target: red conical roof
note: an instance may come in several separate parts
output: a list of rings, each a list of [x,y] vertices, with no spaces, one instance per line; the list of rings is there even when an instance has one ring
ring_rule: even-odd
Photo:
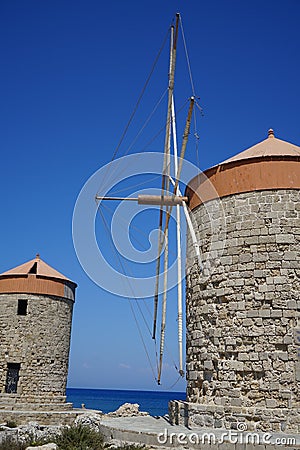
[[[186,194],[189,198],[189,208],[193,209],[203,203],[213,199],[241,193],[256,191],[282,189],[293,189],[300,190],[300,147],[280,139],[275,138],[273,130],[271,128],[268,132],[268,138],[228,159],[196,176],[190,181],[186,190]]]
[[[235,162],[254,158],[275,157],[300,157],[300,147],[283,140],[279,139],[274,136],[274,132],[271,128],[268,132],[268,138],[247,149],[228,159],[218,165],[222,165]]]
[[[20,275],[20,276],[24,275],[33,274],[49,278],[61,279],[62,280],[71,281],[62,274],[50,266],[42,260],[41,260],[39,255],[37,254],[35,258],[27,262],[5,272],[0,275],[0,277],[5,276],[5,277],[10,276]]]
[[[5,272],[0,275],[0,294],[7,293],[23,293],[49,295],[57,296],[67,298],[73,301],[75,300],[75,291],[77,284],[70,280],[40,259],[38,254],[36,258]]]

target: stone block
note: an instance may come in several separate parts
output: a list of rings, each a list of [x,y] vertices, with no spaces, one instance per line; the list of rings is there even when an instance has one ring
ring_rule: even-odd
[[[208,360],[209,361],[204,361],[204,366],[203,364],[204,370],[214,370],[214,366],[212,361]]]
[[[252,254],[250,253],[242,253],[239,257],[239,262],[243,264],[243,263],[247,263],[252,261]]]
[[[278,309],[271,309],[270,314],[271,312],[271,318],[280,318],[284,315],[283,314],[282,310]]]
[[[297,309],[297,301],[295,300],[288,300],[287,303],[287,308],[290,309]]]
[[[247,353],[242,352],[238,354],[238,360],[241,361],[249,361],[250,357],[249,359],[249,354]]]
[[[263,318],[267,318],[271,317],[271,310],[269,309],[260,309],[259,312],[259,316]]]
[[[286,251],[285,253],[284,251],[283,259],[286,261],[296,261],[298,258],[297,252],[295,251]]]
[[[275,276],[274,279],[274,284],[286,284],[287,280],[286,277],[282,276]]]
[[[195,371],[190,371],[188,374],[188,379],[191,380],[197,380],[197,372]]]
[[[290,244],[295,242],[294,236],[291,234],[280,234],[276,235],[276,243],[279,244]]]
[[[297,312],[294,310],[283,310],[283,317],[287,318],[291,318],[296,317]]]

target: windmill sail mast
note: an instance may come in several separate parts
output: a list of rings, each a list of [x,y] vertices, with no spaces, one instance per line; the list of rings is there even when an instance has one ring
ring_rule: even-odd
[[[169,80],[168,95],[168,102],[166,126],[164,153],[164,161],[161,196],[163,201],[163,199],[165,192],[169,193],[170,181],[170,158],[171,136],[172,101],[173,97],[176,61],[177,44],[179,23],[180,16],[177,12],[176,19],[175,30],[173,25],[171,28],[170,56]],[[165,244],[164,255],[164,277],[163,290],[162,313],[161,325],[160,346],[160,352],[157,383],[160,384],[162,365],[162,361],[164,349],[165,334],[166,314],[167,288],[168,256],[168,229],[165,228],[163,236],[161,235],[163,224],[163,206],[160,210],[159,228],[160,232],[156,270],[156,280],[154,301],[153,337],[155,340],[157,318],[160,264],[161,252],[164,244]],[[169,213],[169,209],[167,206],[166,210],[167,218]]]
[[[178,324],[178,341],[179,363],[179,372],[182,377],[184,375],[183,364],[183,320],[182,313],[183,309],[182,304],[183,295],[182,286],[182,266],[181,247],[181,243],[180,206],[176,204],[176,224],[177,246],[177,277],[178,281],[177,288],[177,296],[178,314],[177,318]],[[179,172],[178,171],[178,162],[177,139],[175,113],[174,96],[172,99],[172,128],[174,151],[174,165],[175,173]],[[176,191],[174,192],[177,197],[179,188],[177,187]]]
[[[158,251],[156,262],[156,271],[154,301],[154,311],[152,337],[156,341],[157,327],[158,305],[160,293],[160,277],[163,275],[163,283],[160,327],[159,358],[157,362],[157,383],[160,384],[162,371],[165,342],[168,282],[169,256],[169,226],[173,207],[176,206],[177,266],[178,286],[177,284],[178,299],[177,303],[178,307],[177,319],[178,325],[179,375],[184,376],[183,361],[183,298],[182,275],[181,237],[180,222],[180,206],[183,206],[188,226],[190,230],[197,258],[201,267],[200,249],[189,215],[187,206],[188,198],[181,194],[179,183],[190,130],[191,122],[195,101],[195,97],[190,97],[190,103],[180,150],[180,158],[178,155],[174,99],[174,86],[179,25],[181,15],[177,12],[175,24],[171,26],[170,35],[170,46],[167,113],[165,131],[163,167],[160,195],[138,195],[138,197],[105,197],[96,196],[96,200],[136,201],[142,205],[160,205],[159,224]],[[171,143],[173,143],[174,161],[174,172],[171,176]],[[161,266],[163,266],[163,274],[161,272]]]
[[[176,17],[175,31],[173,25],[171,28],[170,63],[169,68],[168,104],[164,152],[164,162],[162,180],[161,194],[162,204],[160,209],[159,226],[159,235],[158,254],[156,262],[156,278],[154,300],[153,337],[154,340],[156,336],[157,317],[158,307],[160,264],[160,257],[165,240],[165,236],[161,237],[163,226],[163,200],[166,190],[168,194],[170,169],[170,133],[171,125],[172,101],[174,89],[174,85],[176,61],[177,44],[180,14],[177,12]]]
[[[165,142],[164,157],[164,164],[162,182],[162,191],[161,193],[162,201],[166,191],[169,194],[170,184],[170,161],[171,139],[171,126],[173,131],[174,156],[176,161],[175,170],[175,177],[174,196],[177,196],[179,186],[179,182],[189,134],[192,114],[194,105],[194,97],[191,97],[189,109],[184,132],[179,162],[177,155],[177,150],[175,124],[174,95],[174,85],[178,29],[180,15],[176,14],[175,36],[173,26],[171,32],[170,70],[169,79],[168,104]],[[167,303],[167,291],[168,261],[169,255],[168,242],[169,224],[173,205],[169,205],[166,209],[166,217],[164,227],[164,231],[159,240],[158,250],[155,292],[154,301],[154,309],[153,338],[155,338],[157,317],[160,267],[160,262],[161,252],[164,244],[164,273],[161,328],[159,361],[157,383],[160,384],[161,378],[165,340],[166,313]],[[182,333],[182,297],[181,274],[180,223],[180,214],[177,210],[177,244],[179,261],[177,261],[178,267],[178,334],[179,356],[179,372],[182,377],[184,373],[183,368]],[[163,206],[161,206],[159,228],[160,232],[162,231],[163,217]]]

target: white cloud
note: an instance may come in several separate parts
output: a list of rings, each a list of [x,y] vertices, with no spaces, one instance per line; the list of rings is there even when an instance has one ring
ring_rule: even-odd
[[[132,368],[131,367],[131,366],[127,364],[123,363],[120,363],[119,366],[120,368],[127,369],[127,370]]]

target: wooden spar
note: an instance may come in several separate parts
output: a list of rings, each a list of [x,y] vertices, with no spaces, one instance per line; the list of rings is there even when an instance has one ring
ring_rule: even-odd
[[[161,195],[147,195],[141,194],[137,198],[129,197],[105,197],[95,196],[96,200],[121,201],[136,201],[142,205],[152,205],[171,206],[182,205],[183,203],[188,201],[188,197],[177,196],[171,195],[164,196],[162,201]]]
[[[169,181],[168,171],[170,170],[170,129],[171,113],[175,74],[176,60],[176,56],[179,22],[180,16],[178,12],[176,15],[175,34],[174,31],[174,26],[171,27],[171,37],[170,60],[169,76],[168,99],[168,103],[166,127],[164,154],[164,162],[161,193],[162,201],[166,190],[168,193]],[[159,282],[160,266],[160,259],[163,246],[165,239],[165,235],[163,238],[159,238],[158,247],[158,254],[156,262],[156,275],[154,299],[154,308],[153,329],[152,338],[155,340],[156,334],[158,303]],[[163,207],[161,205],[159,221],[159,234],[160,236],[163,228]]]
[[[180,157],[178,170],[177,170],[175,182],[174,193],[176,192],[179,182],[182,168],[183,164],[183,161],[185,154],[188,138],[190,130],[190,125],[195,101],[194,97],[190,97],[190,104],[187,118],[185,130],[184,131],[183,140],[182,144]]]
[[[203,268],[201,256],[199,243],[198,243],[196,235],[188,209],[186,202],[183,202],[182,204],[189,231],[190,231],[191,236],[192,240],[192,244],[195,250],[196,257],[198,261],[199,269],[202,270]],[[175,187],[175,182],[171,177],[170,180],[174,187]],[[181,192],[178,186],[177,189],[178,193],[180,196]]]
[[[164,261],[164,288],[163,295],[162,314],[161,331],[160,352],[159,365],[157,383],[160,384],[164,346],[165,334],[165,324],[167,289],[167,271],[166,266],[168,269],[167,259],[168,261],[168,228],[171,215],[172,207],[171,205],[166,212],[166,219],[164,229],[163,238],[160,242],[159,247],[163,248],[162,247],[165,242]],[[190,101],[190,105],[187,118],[184,132],[179,164],[176,176],[174,188],[174,196],[178,188],[179,180],[182,168],[183,163],[182,159],[184,158],[185,153],[189,134],[190,130],[191,119],[193,110],[194,102],[194,97],[191,97]],[[171,114],[172,112],[172,98],[171,100]],[[170,180],[170,176],[169,174],[168,184],[169,186]],[[159,272],[156,276],[159,277]],[[170,133],[170,127],[169,130]]]
[[[180,213],[180,206],[176,204],[176,222],[177,244],[177,294],[178,314],[177,318],[178,322],[178,341],[179,363],[179,372],[182,377],[184,375],[183,364],[183,318],[182,309],[183,311],[182,302],[182,273],[181,240],[181,236]],[[176,124],[175,115],[174,96],[172,99],[172,130],[173,134],[174,156],[174,165],[175,175],[178,171],[178,158],[177,143]],[[175,194],[177,196],[179,188],[177,187]]]
[[[182,262],[181,253],[181,238],[180,215],[180,209],[178,205],[176,207],[177,233],[177,252],[178,250],[177,259],[178,285],[178,297],[177,301],[178,307],[178,314],[177,318],[178,322],[178,341],[179,363],[179,374],[184,377],[183,360],[183,309],[182,305],[183,301],[182,290],[182,271],[181,266]]]
[[[164,258],[164,280],[163,293],[162,312],[159,361],[157,382],[160,384],[162,368],[165,339],[166,313],[167,299],[167,283],[168,261],[168,230],[172,207],[180,204],[186,206],[185,201],[188,199],[179,195],[179,182],[189,134],[194,102],[193,96],[190,101],[181,150],[179,165],[176,158],[178,158],[176,141],[175,126],[173,131],[174,141],[175,164],[176,177],[174,183],[174,196],[165,195],[165,190],[168,186],[167,193],[169,190],[170,178],[170,151],[171,127],[168,128],[169,138],[165,152],[164,164],[165,163],[163,178],[164,182],[161,196],[138,195],[138,198],[114,198],[120,200],[128,200],[132,201],[136,200],[141,204],[157,204],[161,207],[160,211],[161,215],[163,211],[163,206],[167,206],[164,230],[162,238],[159,238],[155,292],[154,307],[153,338],[155,338],[157,320],[158,298],[160,267],[160,254],[165,243]],[[180,368],[179,373],[183,376],[182,335],[182,287],[178,286],[178,331],[179,353]],[[181,259],[180,227],[177,233],[178,259]],[[171,102],[171,115],[169,121],[174,120],[173,116],[174,108],[172,95]],[[178,269],[178,280],[180,285],[181,279],[181,261]],[[200,263],[201,259],[200,257],[199,246],[195,246],[196,254]],[[192,228],[191,220],[186,210],[185,212],[188,223]],[[114,199],[113,197],[96,197],[97,200]],[[192,236],[193,243],[197,242],[195,232]],[[177,218],[177,227],[180,222],[180,214]],[[160,226],[160,232],[162,229],[162,220]],[[165,184],[166,178],[168,182]]]
[[[96,196],[95,199],[98,200],[102,201],[103,200],[108,200],[125,201],[138,201],[138,198],[129,197],[123,198],[125,197],[108,197],[102,196],[104,197],[98,196]]]
[[[187,202],[188,201],[188,197],[183,197],[175,195],[165,195],[162,200],[161,195],[138,195],[138,204],[151,205],[158,205],[171,206],[182,205],[183,202]]]
[[[179,180],[182,168],[183,160],[185,153],[189,132],[191,119],[194,103],[194,99],[192,96],[188,114],[181,151],[180,159],[176,177],[175,182],[171,182],[174,186],[174,194],[181,195],[179,187]],[[188,210],[187,206],[184,201],[182,204],[184,211],[189,230],[191,235],[192,241],[194,247],[200,270],[202,269],[202,262],[201,258],[200,249],[195,232],[193,226]],[[185,145],[183,144],[186,139]],[[166,226],[168,225],[166,222]]]
[[[168,86],[168,98],[164,145],[164,153],[160,195],[139,195],[135,197],[114,197],[96,196],[97,201],[109,200],[124,201],[135,201],[142,205],[156,205],[160,206],[159,221],[158,254],[156,260],[156,271],[154,301],[154,313],[152,338],[156,339],[158,319],[157,320],[159,302],[162,298],[161,311],[160,343],[159,356],[156,355],[157,368],[158,372],[157,383],[160,384],[163,364],[165,342],[168,282],[169,258],[169,225],[173,206],[176,206],[177,267],[177,289],[178,297],[177,301],[178,311],[177,317],[178,325],[178,338],[179,370],[176,368],[181,376],[184,376],[183,361],[183,299],[182,274],[182,263],[180,206],[184,207],[184,212],[197,258],[201,269],[202,265],[199,246],[187,205],[189,198],[181,194],[179,185],[188,139],[195,100],[191,97],[184,131],[179,160],[177,143],[174,98],[174,86],[178,35],[180,15],[176,13],[176,24],[171,26]],[[174,146],[174,170],[172,164],[172,178],[171,174],[171,153],[172,141]],[[159,292],[160,288],[163,283],[163,291]],[[162,284],[160,277],[164,278]],[[163,252],[163,264],[161,258]],[[171,182],[173,187],[169,186]],[[163,274],[161,272],[163,265]],[[147,354],[151,366],[151,362]]]
[[[159,363],[158,372],[157,383],[160,384],[161,378],[163,359],[165,342],[166,315],[167,299],[167,278],[166,274],[168,270],[168,231],[167,229],[165,234],[166,244],[164,254],[166,255],[164,259],[164,278],[163,291],[162,312],[161,327],[160,344],[160,348]]]
[[[181,150],[181,151],[178,170],[176,176],[174,188],[174,196],[179,184],[179,179],[180,177],[183,164],[183,157],[184,159],[187,144],[190,128],[191,119],[194,105],[194,97],[191,97],[190,101],[190,105],[187,118],[186,123]],[[164,230],[164,235],[169,225],[169,222],[171,215],[172,206],[170,206],[169,214],[167,214]]]
[[[167,193],[169,192],[170,184],[170,160],[171,138],[171,130],[172,108],[174,84],[176,57],[178,31],[179,19],[180,17],[178,13],[176,16],[175,37],[174,34],[174,30],[171,36],[170,69],[169,81],[168,100],[167,120],[166,124],[165,145],[164,149],[166,166],[164,167],[163,176],[165,177],[164,188]],[[164,253],[164,274],[163,272],[164,280],[163,289],[162,312],[161,326],[160,347],[160,355],[157,381],[159,385],[160,383],[163,360],[165,337],[166,311],[167,303],[168,276],[169,254],[169,248],[168,229],[164,230],[163,243],[165,244]],[[172,205],[166,208],[166,221],[172,208]],[[162,201],[163,197],[165,192],[162,192]],[[158,257],[160,259],[161,248]],[[160,278],[158,270],[157,277]],[[158,296],[154,299],[158,301]],[[154,293],[158,294],[158,292]],[[156,309],[157,311],[157,304]]]
[[[167,306],[168,275],[169,257],[169,233],[168,228],[164,234],[163,241],[165,245],[163,256],[164,260],[163,283],[163,292],[161,318],[160,347],[159,361],[157,383],[160,385],[163,360],[165,341],[166,314]],[[171,127],[172,105],[174,83],[173,62],[173,54],[171,50],[170,68],[171,66],[170,75],[170,82],[171,88],[169,89],[168,108],[166,129],[165,144],[166,167],[164,171],[165,181],[165,190],[168,194],[170,187],[170,164],[171,142]],[[168,216],[170,207],[166,206],[166,217]],[[171,44],[174,39],[171,35]],[[165,195],[161,197],[163,201]]]

